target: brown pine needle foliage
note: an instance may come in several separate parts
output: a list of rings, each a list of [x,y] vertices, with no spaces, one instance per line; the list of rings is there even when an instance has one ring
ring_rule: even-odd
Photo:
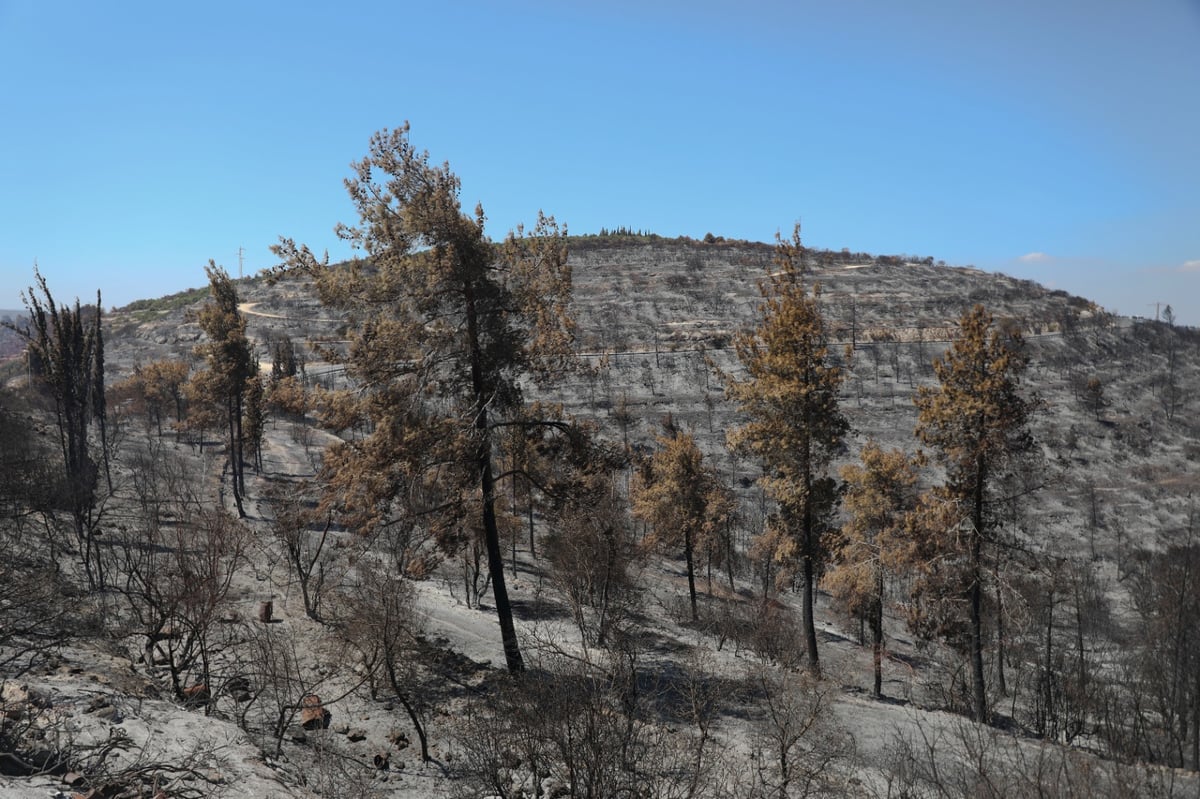
[[[945,635],[953,622],[966,609],[961,638],[970,663],[972,713],[978,721],[987,718],[987,699],[983,663],[984,582],[995,546],[998,523],[992,508],[994,486],[1031,443],[1027,427],[1033,403],[1021,394],[1020,378],[1027,362],[1019,332],[994,325],[991,314],[980,304],[961,317],[952,347],[933,364],[940,386],[921,388],[915,400],[919,414],[916,434],[945,469],[946,481],[926,498],[914,532],[918,540],[913,548],[921,575],[915,587],[928,622]]]
[[[703,456],[693,436],[668,424],[664,433],[657,438],[659,447],[635,478],[632,489],[633,514],[647,522],[651,529],[644,543],[650,548],[683,552],[686,561],[692,621],[698,620],[695,574],[695,552],[722,550],[716,543],[734,509],[733,495],[720,481],[717,472],[703,463]]]
[[[776,559],[793,561],[803,580],[803,619],[809,671],[820,673],[812,603],[816,577],[825,558],[827,542],[838,500],[837,484],[827,471],[849,426],[838,405],[838,393],[843,377],[840,368],[830,362],[827,330],[817,302],[818,287],[808,288],[805,282],[804,253],[797,224],[790,241],[778,240],[773,272],[759,285],[763,297],[757,328],[740,334],[735,341],[736,352],[747,373],[746,379],[729,382],[727,392],[751,421],[729,433],[729,443],[734,450],[760,459],[764,472],[761,483],[778,508],[773,525],[781,530],[789,551],[778,550]]]
[[[257,378],[258,369],[246,333],[246,322],[238,307],[239,301],[236,288],[225,270],[211,261],[205,270],[210,282],[210,300],[203,305],[197,316],[197,322],[209,340],[196,347],[196,353],[205,359],[205,369],[192,376],[193,392],[205,403],[221,410],[227,433],[232,493],[240,516],[244,517],[243,497],[245,493],[244,472],[244,417],[248,384]]]
[[[315,398],[321,416],[345,435],[324,456],[330,503],[361,530],[413,529],[451,548],[461,545],[461,527],[480,526],[509,670],[523,669],[504,577],[497,499],[501,480],[538,480],[523,469],[498,474],[504,430],[516,426],[575,442],[577,429],[562,418],[531,418],[521,392],[521,380],[552,380],[571,364],[575,326],[569,314],[571,280],[563,228],[542,213],[530,234],[519,228],[497,246],[485,235],[483,209],[465,215],[459,201],[460,181],[447,164],[436,165],[410,144],[408,125],[374,134],[367,157],[357,163],[346,186],[360,218],[357,225],[338,225],[338,234],[366,256],[346,266],[335,268],[287,238],[273,249],[283,262],[276,275],[299,270],[313,277],[322,302],[350,312],[350,342],[344,353],[330,353],[344,364],[353,387]]]
[[[874,695],[878,697],[882,693],[883,613],[885,598],[885,578],[905,547],[908,517],[915,508],[917,497],[917,462],[900,450],[884,450],[872,441],[864,446],[860,454],[861,465],[849,464],[841,468],[840,475],[845,485],[842,504],[847,516],[836,544],[836,558],[825,582],[833,596],[852,617],[863,619],[871,628],[874,666]]]

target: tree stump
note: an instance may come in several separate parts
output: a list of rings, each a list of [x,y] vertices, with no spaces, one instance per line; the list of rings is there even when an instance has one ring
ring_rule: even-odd
[[[259,622],[268,623],[272,621],[273,607],[273,603],[271,600],[267,600],[260,603],[258,611]]]

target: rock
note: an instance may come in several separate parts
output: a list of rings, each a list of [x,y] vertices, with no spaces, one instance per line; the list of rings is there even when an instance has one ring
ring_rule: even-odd
[[[226,685],[226,690],[236,703],[242,703],[250,701],[253,697],[250,688],[249,680],[245,677],[240,676],[236,676],[229,679]]]
[[[352,742],[360,742],[366,739],[367,737],[365,730],[356,728],[347,734],[347,739]]]
[[[208,705],[211,701],[211,695],[208,687],[206,683],[197,683],[187,687],[182,690],[182,697],[185,707],[198,707]]]
[[[373,763],[376,769],[387,770],[389,766],[389,754],[385,752],[375,754],[373,758]]]
[[[286,736],[294,742],[304,744],[307,740],[307,734],[304,728],[299,726],[293,725],[287,729]]]
[[[180,638],[180,631],[170,624],[164,624],[160,629],[147,633],[147,637],[151,643],[173,640]]]
[[[553,777],[548,777],[543,780],[541,784],[543,795],[550,799],[558,799],[561,797],[568,796],[571,792],[570,788],[560,780]]]
[[[319,696],[312,694],[302,697],[300,713],[301,726],[308,730],[323,729],[328,728],[331,718],[331,714],[322,704]]]
[[[42,709],[51,707],[51,702],[49,694],[37,688],[24,684],[6,681],[0,689],[0,704],[7,705],[24,705]]]
[[[342,724],[334,725],[332,728],[335,733],[343,735],[348,735],[350,731],[350,726],[346,723],[340,723]]]

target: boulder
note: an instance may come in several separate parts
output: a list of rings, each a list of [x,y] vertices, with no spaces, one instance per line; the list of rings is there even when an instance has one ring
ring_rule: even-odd
[[[323,729],[328,728],[332,714],[322,704],[318,695],[308,694],[301,699],[300,706],[300,718],[301,726],[307,730]]]
[[[183,688],[182,693],[183,702],[186,707],[199,707],[207,705],[211,702],[211,695],[207,683],[197,683],[190,686]]]
[[[240,676],[235,676],[226,683],[226,690],[236,703],[242,703],[250,701],[253,697],[250,688],[250,684],[247,678]]]

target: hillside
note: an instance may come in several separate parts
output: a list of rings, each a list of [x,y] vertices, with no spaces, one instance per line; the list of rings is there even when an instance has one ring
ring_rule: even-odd
[[[469,550],[403,591],[424,630],[412,646],[408,681],[433,745],[433,761],[421,762],[404,700],[365,676],[331,621],[358,600],[371,545],[343,527],[325,525],[333,546],[312,550],[317,526],[303,534],[303,555],[320,562],[331,615],[322,624],[310,618],[278,532],[284,493],[299,506],[314,500],[302,482],[314,478],[323,445],[335,439],[302,414],[275,414],[267,424],[260,469],[247,479],[248,532],[213,624],[215,673],[241,679],[263,653],[282,658],[273,687],[253,686],[254,702],[214,699],[212,718],[173,701],[165,669],[140,660],[135,621],[120,617],[117,592],[93,615],[96,628],[122,626],[126,635],[74,641],[50,662],[18,679],[75,724],[80,740],[99,740],[118,724],[146,759],[194,758],[194,773],[173,775],[173,795],[485,796],[566,795],[570,782],[511,742],[488,737],[486,719],[503,717],[523,730],[566,730],[594,749],[577,766],[593,765],[634,740],[645,758],[705,763],[706,790],[655,783],[646,796],[722,795],[721,785],[758,797],[779,774],[770,749],[784,745],[798,774],[777,795],[931,796],[1028,794],[1067,795],[1194,792],[1196,775],[1147,764],[1194,767],[1186,716],[1176,737],[1146,734],[1127,745],[1110,735],[1124,723],[1152,725],[1176,707],[1122,691],[1130,681],[1152,681],[1131,654],[1154,646],[1140,635],[1149,617],[1144,595],[1153,554],[1194,542],[1200,459],[1200,331],[1109,315],[1085,299],[979,270],[856,253],[810,253],[810,272],[845,375],[840,401],[852,431],[834,467],[854,462],[867,440],[914,452],[917,389],[937,384],[931,362],[946,349],[959,318],[977,302],[1024,335],[1030,360],[1023,387],[1037,401],[1031,429],[1037,448],[1014,479],[1004,527],[1014,545],[1011,571],[996,578],[1006,630],[988,630],[1008,647],[1007,659],[989,661],[989,680],[1007,668],[1008,694],[995,693],[996,725],[982,729],[962,719],[960,654],[908,630],[905,579],[894,580],[887,608],[888,655],[883,700],[870,698],[871,658],[858,621],[839,613],[826,592],[817,597],[826,679],[815,685],[787,667],[798,603],[789,591],[765,596],[749,550],[772,509],[757,484],[758,464],[729,455],[724,436],[745,420],[724,395],[721,374],[741,375],[731,338],[756,320],[759,282],[772,265],[773,246],[757,243],[606,236],[570,240],[578,350],[586,367],[523,390],[597,426],[600,437],[623,449],[649,452],[666,416],[690,432],[740,500],[731,577],[709,565],[700,624],[685,613],[686,581],[680,557],[640,557],[630,565],[627,651],[583,641],[570,591],[543,551],[532,552],[521,526],[510,534],[513,605],[535,677],[515,689],[506,681],[494,614],[471,581]],[[116,554],[138,520],[153,518],[165,531],[198,509],[230,508],[219,433],[193,441],[158,431],[129,400],[113,411],[122,441],[103,545]],[[157,359],[195,360],[194,347],[205,339],[194,315],[209,293],[197,290],[116,310],[106,316],[107,382],[111,387]],[[280,337],[341,347],[346,318],[319,304],[307,280],[252,278],[236,282],[248,335],[266,374]],[[308,386],[344,387],[345,371],[305,349],[301,379]],[[326,731],[297,730],[302,695],[319,692],[334,716]],[[188,495],[181,506],[151,511],[151,475]],[[245,720],[252,707],[288,717],[276,736]],[[57,776],[10,779],[5,796],[59,784]],[[542,550],[551,520],[530,510]],[[273,600],[274,625],[254,621],[265,600]],[[1076,656],[1091,669],[1085,686],[1071,670]],[[614,696],[642,708],[626,718]],[[628,464],[614,485],[627,487],[635,469]],[[484,773],[504,774],[505,784],[481,784]],[[941,477],[928,467],[923,486]]]
[[[15,323],[22,318],[24,312],[13,310],[0,310],[0,363],[16,357],[23,351],[23,344],[18,336],[14,332],[3,325],[5,321]]]
[[[1022,280],[975,270],[854,254],[826,253],[815,256],[811,279],[820,285],[822,310],[832,330],[839,360],[850,347],[844,403],[857,444],[869,439],[913,450],[915,388],[935,382],[931,364],[953,334],[956,320],[975,303],[985,304],[1001,324],[1014,321],[1024,333],[1032,362],[1025,382],[1041,402],[1034,429],[1044,455],[1048,489],[1035,504],[1061,524],[1058,539],[1069,552],[1077,549],[1084,532],[1100,546],[1114,528],[1142,542],[1170,532],[1140,511],[1141,503],[1157,505],[1160,515],[1169,512],[1158,499],[1184,499],[1198,486],[1195,465],[1200,455],[1200,429],[1188,387],[1200,384],[1198,331],[1145,320],[1111,316],[1085,299]],[[635,417],[628,434],[634,442],[651,444],[662,416],[669,412],[697,433],[710,457],[725,458],[723,432],[737,422],[716,374],[706,362],[735,374],[738,368],[730,343],[732,335],[753,321],[759,302],[758,282],[772,261],[773,245],[740,242],[713,244],[632,237],[610,241],[586,237],[571,241],[578,348],[593,371],[565,377],[547,396],[564,403],[570,412],[599,421],[613,440],[624,437],[612,413],[624,397]],[[285,334],[297,341],[338,336],[338,319],[319,305],[304,284],[247,281],[239,288],[261,356],[274,336]],[[186,352],[201,336],[174,311],[161,322],[146,323],[122,339],[122,353]],[[1168,377],[1168,353],[1176,353],[1174,402],[1182,404],[1167,418],[1163,387]],[[1084,384],[1094,376],[1104,384],[1105,405],[1099,415],[1089,408]],[[1079,518],[1111,517],[1105,531],[1083,530]],[[128,324],[124,313],[111,318],[115,330]],[[1101,496],[1085,513],[1081,497]],[[325,367],[313,361],[308,374],[319,377]],[[730,464],[726,467],[753,473],[752,464]]]

